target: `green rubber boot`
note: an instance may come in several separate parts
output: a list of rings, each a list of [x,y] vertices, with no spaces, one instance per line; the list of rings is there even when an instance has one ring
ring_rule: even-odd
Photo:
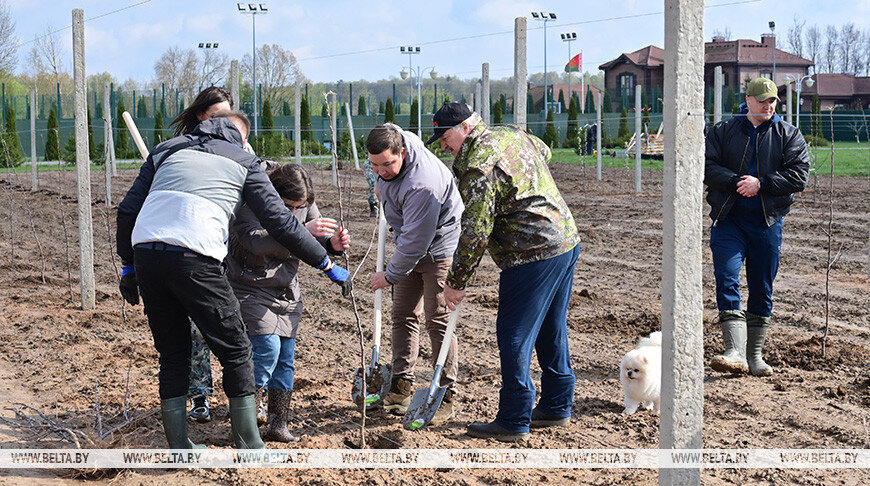
[[[187,411],[187,398],[185,394],[184,396],[161,400],[161,412],[163,425],[169,449],[205,449],[206,445],[198,445],[191,442],[188,436]]]
[[[748,333],[747,348],[747,357],[750,374],[756,376],[769,376],[773,374],[773,368],[763,360],[762,352],[766,337],[771,321],[771,317],[762,317],[747,313],[747,327]]]
[[[715,356],[710,363],[712,369],[721,372],[728,372],[738,374],[745,374],[750,372],[745,354],[747,339],[747,324],[745,313],[739,310],[720,311],[719,320],[723,335],[725,350],[723,354]]]
[[[265,446],[260,436],[257,424],[257,405],[254,394],[241,397],[229,397],[229,404],[232,435],[234,443],[237,449],[263,449]]]

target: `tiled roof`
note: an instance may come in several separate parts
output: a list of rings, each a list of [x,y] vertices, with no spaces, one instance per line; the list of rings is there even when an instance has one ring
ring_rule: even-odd
[[[724,41],[720,40],[705,43],[705,64],[737,63],[742,64],[772,64],[773,58],[773,50],[770,45],[749,39],[739,39],[732,41]],[[599,69],[606,70],[616,65],[622,61],[627,61],[642,67],[653,67],[662,65],[664,61],[664,49],[651,45],[630,53],[624,53],[615,59],[599,66]],[[813,65],[811,61],[776,48],[776,63],[783,66],[798,66],[807,67]]]

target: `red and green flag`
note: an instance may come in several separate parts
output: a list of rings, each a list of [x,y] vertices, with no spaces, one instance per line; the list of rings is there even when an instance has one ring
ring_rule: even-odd
[[[575,55],[566,65],[565,68],[565,72],[580,72],[582,69],[582,53]]]

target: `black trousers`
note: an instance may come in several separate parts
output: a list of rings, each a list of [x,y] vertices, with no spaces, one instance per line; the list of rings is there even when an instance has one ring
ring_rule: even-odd
[[[189,251],[180,251],[145,249],[137,247],[134,251],[134,262],[138,283],[156,348],[159,354],[159,392],[162,400],[186,395],[188,391],[191,362],[191,348],[190,319],[195,323],[212,353],[216,355],[223,368],[223,387],[228,398],[252,395],[255,391],[251,344],[240,315],[239,304],[227,280],[223,266],[215,259]]]

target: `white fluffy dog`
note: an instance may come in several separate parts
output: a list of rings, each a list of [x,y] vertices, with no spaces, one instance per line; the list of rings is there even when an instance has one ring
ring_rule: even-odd
[[[625,406],[624,414],[635,414],[639,406],[643,406],[647,410],[651,410],[658,416],[660,408],[661,368],[661,354],[662,336],[659,330],[641,339],[636,347],[625,355],[620,364],[620,377],[624,395]]]

